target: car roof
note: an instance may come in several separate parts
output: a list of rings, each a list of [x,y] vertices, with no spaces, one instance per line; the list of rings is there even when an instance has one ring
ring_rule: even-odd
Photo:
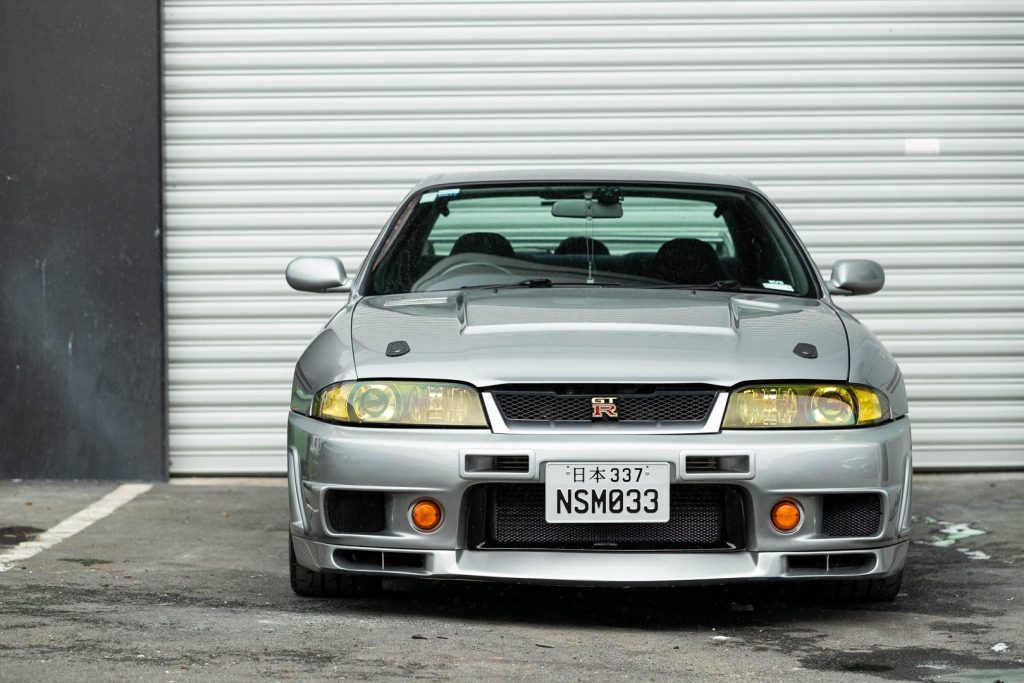
[[[590,169],[510,169],[506,170],[443,173],[432,175],[420,181],[411,192],[416,192],[430,187],[472,184],[527,182],[645,183],[656,183],[710,185],[750,190],[759,190],[752,182],[743,177],[667,171]]]

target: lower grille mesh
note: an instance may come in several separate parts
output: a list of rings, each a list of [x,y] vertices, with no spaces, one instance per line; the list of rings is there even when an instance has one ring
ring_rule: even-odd
[[[517,483],[513,484],[487,484],[474,487],[470,495],[470,545],[485,548],[657,549],[720,549],[742,547],[742,502],[733,487],[720,485],[672,485],[670,496],[670,520],[665,523],[568,523],[550,524],[545,521],[544,484]]]
[[[380,492],[331,489],[325,493],[325,510],[328,523],[333,533],[375,533],[383,531],[386,526],[386,515],[385,494]]]
[[[881,524],[881,502],[878,494],[831,494],[825,496],[823,501],[822,534],[829,537],[869,537],[877,534]]]

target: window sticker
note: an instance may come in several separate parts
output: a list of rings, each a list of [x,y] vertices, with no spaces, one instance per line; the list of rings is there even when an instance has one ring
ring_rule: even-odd
[[[437,192],[428,192],[421,195],[419,202],[420,204],[433,202],[437,197]]]
[[[791,292],[795,291],[792,286],[780,280],[769,280],[763,282],[762,286],[767,289]]]
[[[457,196],[460,192],[460,188],[447,188],[439,190],[436,194],[438,198],[452,198]]]

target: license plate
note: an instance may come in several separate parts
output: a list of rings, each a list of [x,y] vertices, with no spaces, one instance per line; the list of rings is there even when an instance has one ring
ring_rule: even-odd
[[[669,463],[547,463],[545,467],[545,518],[548,523],[612,522],[668,522],[670,509],[669,498],[670,472]]]

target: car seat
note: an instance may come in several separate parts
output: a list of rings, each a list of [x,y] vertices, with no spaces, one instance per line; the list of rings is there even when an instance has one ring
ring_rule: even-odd
[[[712,246],[698,239],[678,238],[664,243],[659,249],[654,260],[654,274],[660,279],[677,284],[708,284],[725,278],[725,272]]]

